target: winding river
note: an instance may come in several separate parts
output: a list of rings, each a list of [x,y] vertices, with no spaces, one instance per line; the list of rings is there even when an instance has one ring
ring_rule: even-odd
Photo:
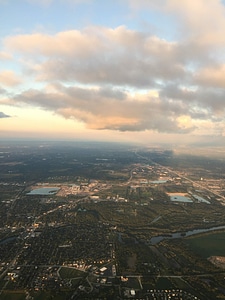
[[[225,225],[222,226],[214,227],[213,227],[206,229],[196,229],[185,232],[179,232],[173,233],[166,235],[162,235],[153,237],[150,239],[150,243],[151,245],[155,245],[162,241],[166,239],[173,239],[186,237],[202,233],[204,233],[212,231],[216,231],[220,230],[225,229]]]

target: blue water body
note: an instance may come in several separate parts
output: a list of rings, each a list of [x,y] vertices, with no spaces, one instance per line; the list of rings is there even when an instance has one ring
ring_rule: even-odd
[[[155,245],[162,241],[162,240],[169,239],[173,239],[186,237],[202,233],[210,232],[211,231],[224,230],[225,228],[225,226],[217,226],[219,227],[214,227],[206,229],[196,229],[185,232],[179,232],[173,233],[166,235],[156,236],[151,238],[150,241],[151,245]]]
[[[178,202],[192,203],[193,201],[189,198],[184,196],[178,195],[173,195],[175,196],[170,196],[171,201]]]
[[[57,193],[57,191],[61,188],[53,187],[43,187],[45,188],[41,188],[35,189],[33,190],[26,194],[29,195],[53,195]]]
[[[17,239],[17,236],[11,236],[13,237],[9,237],[4,239],[0,241],[0,245],[7,244],[5,243],[11,242]]]

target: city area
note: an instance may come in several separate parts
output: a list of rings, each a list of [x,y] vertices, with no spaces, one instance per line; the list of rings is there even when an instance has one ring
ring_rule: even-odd
[[[65,143],[61,144],[44,142],[5,142],[0,147],[0,299],[27,300],[50,299],[196,299],[225,299],[225,158],[183,154],[172,151],[155,148],[140,148],[130,145],[107,143]]]

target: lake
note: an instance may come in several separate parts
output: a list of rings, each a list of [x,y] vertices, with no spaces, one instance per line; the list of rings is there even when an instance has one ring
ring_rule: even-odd
[[[188,197],[180,195],[172,195],[174,196],[170,196],[171,201],[178,202],[192,203],[193,201]]]
[[[33,190],[26,194],[29,195],[53,195],[57,193],[60,188],[56,187],[45,187],[41,188],[38,188]]]

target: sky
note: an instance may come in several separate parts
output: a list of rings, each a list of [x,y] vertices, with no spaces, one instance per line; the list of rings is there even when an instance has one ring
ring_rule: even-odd
[[[143,143],[147,145],[165,143],[173,145],[225,145],[225,1],[218,0],[90,0],[0,0],[0,139],[17,139],[90,140]]]

